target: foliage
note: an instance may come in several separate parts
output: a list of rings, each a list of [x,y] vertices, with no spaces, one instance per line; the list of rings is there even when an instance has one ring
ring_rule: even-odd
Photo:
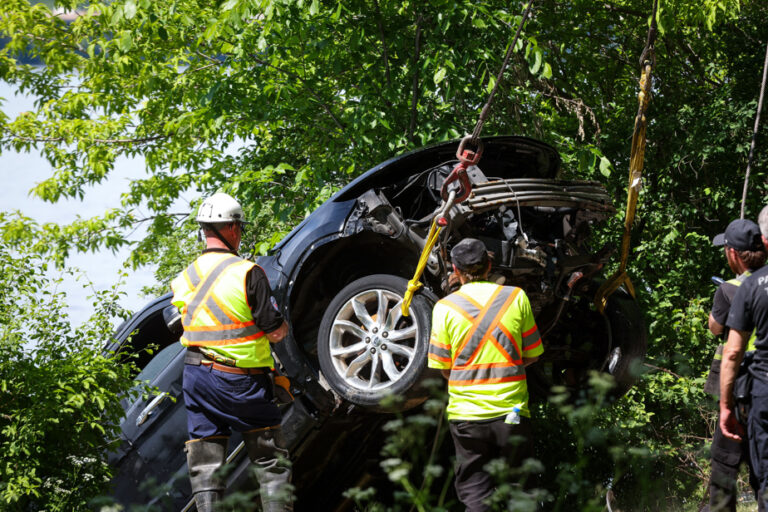
[[[493,460],[486,468],[498,483],[490,502],[493,510],[604,511],[607,498],[616,509],[637,511],[658,509],[667,510],[669,505],[681,505],[684,499],[672,504],[668,500],[674,494],[658,480],[653,466],[665,455],[658,445],[648,444],[643,429],[649,426],[652,416],[637,400],[637,390],[633,390],[612,407],[608,407],[613,380],[596,372],[590,378],[590,387],[576,398],[563,389],[556,389],[550,401],[533,407],[533,427],[536,459],[528,459],[519,467],[510,467],[504,459]],[[346,494],[361,510],[453,510],[460,506],[453,490],[453,447],[443,418],[446,398],[444,384],[432,383],[433,397],[418,411],[400,415],[385,423],[386,440],[382,448],[380,465],[395,488],[389,491],[379,483],[370,487],[349,489]],[[679,496],[691,496],[691,489],[674,489],[688,493]]]
[[[5,0],[0,34],[10,39],[0,53],[0,77],[37,98],[39,108],[11,120],[0,114],[0,150],[41,151],[56,169],[33,193],[47,200],[85,196],[89,185],[108,179],[116,157],[144,155],[148,174],[130,183],[119,207],[96,219],[81,219],[69,226],[36,225],[14,213],[0,214],[1,237],[63,262],[70,251],[125,245],[125,232],[141,220],[150,225],[147,238],[134,247],[133,264],[158,263],[163,286],[194,250],[194,224],[169,208],[185,190],[199,196],[220,188],[237,194],[255,222],[246,250],[263,253],[313,208],[366,169],[397,153],[470,132],[486,99],[523,6],[521,2],[330,0],[193,0],[162,2],[135,0],[83,4],[84,15],[67,24],[41,4],[30,6],[26,0]],[[680,0],[661,3],[643,183],[628,269],[644,309],[649,333],[648,372],[626,397],[584,427],[574,420],[555,421],[546,407],[541,428],[557,441],[551,452],[567,462],[571,452],[605,455],[612,464],[569,467],[593,483],[588,493],[563,480],[554,501],[578,497],[590,508],[609,481],[617,498],[631,504],[660,504],[669,496],[699,496],[707,473],[705,446],[712,403],[699,390],[716,343],[705,330],[713,287],[708,276],[729,274],[721,253],[710,246],[711,237],[737,216],[768,30],[768,4],[758,0]],[[554,145],[563,156],[563,178],[597,179],[607,186],[619,207],[623,205],[639,73],[638,59],[645,43],[651,1],[540,0],[498,92],[483,134],[516,133],[540,138]],[[644,447],[650,455],[624,460],[606,448],[546,429],[550,424],[588,436],[598,426],[615,442]],[[745,211],[754,218],[765,200],[766,136],[762,129]],[[619,214],[598,233],[598,243],[618,244]],[[640,470],[659,476],[655,490],[648,487]],[[46,67],[22,65],[20,54],[39,59]],[[74,9],[79,2],[56,3]]]
[[[111,471],[105,460],[107,450],[116,446],[118,420],[124,414],[119,401],[131,385],[130,364],[117,364],[113,355],[102,353],[101,348],[113,331],[111,320],[126,313],[117,306],[118,288],[96,293],[93,297],[94,314],[88,322],[73,331],[68,321],[64,294],[56,289],[60,280],[47,277],[48,265],[39,257],[10,251],[5,244],[0,244],[0,386],[0,507],[4,510],[38,510],[65,511],[85,509],[90,499],[105,490]]]

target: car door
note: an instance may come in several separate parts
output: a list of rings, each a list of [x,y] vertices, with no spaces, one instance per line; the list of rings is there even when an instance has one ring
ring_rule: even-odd
[[[148,393],[140,393],[123,403],[126,413],[121,423],[121,446],[111,457],[110,463],[117,467],[117,474],[114,480],[114,496],[120,502],[126,505],[135,503],[148,504],[153,502],[176,506],[187,500],[190,493],[186,470],[186,459],[182,448],[187,438],[186,413],[183,402],[182,389],[182,376],[184,364],[184,348],[177,341],[158,349],[136,378],[137,382],[147,383],[152,391]]]

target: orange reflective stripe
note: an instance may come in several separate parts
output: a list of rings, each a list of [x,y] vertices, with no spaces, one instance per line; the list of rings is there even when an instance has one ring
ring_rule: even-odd
[[[445,344],[441,343],[436,340],[433,338],[431,339],[430,340],[430,344],[441,349],[450,350],[452,346]]]
[[[448,382],[449,386],[464,386],[484,384],[491,384],[509,382],[526,380],[526,375],[520,375],[498,378],[479,379],[467,380],[449,380]]]
[[[194,289],[194,285],[193,285],[191,280],[188,274],[188,270],[185,270],[182,274],[185,280],[189,290],[190,290]]]
[[[528,336],[537,330],[537,325],[534,325],[532,328],[527,331],[522,333],[522,337],[524,338],[527,336]]]
[[[209,307],[206,300],[206,302],[202,304],[198,307],[198,312],[201,310],[207,313],[209,317],[210,318],[216,320],[217,320],[217,317]]]
[[[226,307],[217,299],[215,295],[210,297],[214,302],[220,309],[233,323],[240,322],[240,319],[234,316],[230,310]]]
[[[235,323],[222,325],[208,326],[191,326],[185,329],[185,331],[194,332],[217,331],[231,330],[234,329],[248,327],[255,325],[254,320],[249,322],[241,323]]]
[[[506,311],[508,306],[520,292],[521,288],[514,288],[507,299],[499,309],[482,338],[467,361],[463,368],[468,368],[473,360],[475,359],[483,346],[486,340],[492,337],[491,334],[496,327],[500,324],[500,320]],[[502,289],[501,285],[488,302],[488,306],[492,305],[494,299]],[[478,327],[487,311],[484,310],[482,315],[478,318],[477,325]],[[461,354],[461,349],[457,350],[457,354]]]
[[[450,307],[455,311],[462,315],[464,318],[470,322],[475,322],[475,318],[473,317],[458,305],[452,302],[448,301],[441,301],[440,303]]]
[[[537,347],[542,343],[542,339],[540,337],[537,341],[525,348],[525,351],[528,351],[533,349]]]
[[[516,361],[498,341],[495,337],[491,336],[488,339],[497,349],[508,362],[514,364],[519,364],[523,361]]]
[[[465,337],[461,342],[455,352],[456,356],[455,359],[457,359],[473,336],[482,321],[484,317],[493,305],[494,300],[498,294],[502,291],[502,287],[500,285],[491,296],[476,318],[471,318],[472,325]],[[468,363],[473,358],[469,357]],[[478,346],[482,345],[481,342]]]
[[[455,292],[455,294],[461,297],[469,302],[473,305],[479,310],[483,310],[483,306],[473,298],[465,293],[464,293],[459,290],[459,291]]]
[[[253,335],[239,338],[230,339],[222,340],[200,341],[190,341],[185,338],[182,338],[187,342],[186,346],[200,346],[204,347],[213,346],[223,346],[236,344],[245,342],[249,341],[253,341],[259,338],[265,334],[262,331]]]
[[[499,323],[498,327],[507,337],[511,342],[517,352],[518,355],[522,356],[522,351],[520,345],[510,331],[501,323]]]
[[[429,359],[432,359],[436,361],[447,363],[451,363],[452,361],[450,357],[442,357],[437,355],[433,353],[429,353],[428,356]]]

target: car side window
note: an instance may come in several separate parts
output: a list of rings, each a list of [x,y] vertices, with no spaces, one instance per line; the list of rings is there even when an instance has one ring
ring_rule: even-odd
[[[162,349],[152,358],[136,377],[136,382],[147,382],[151,384],[158,375],[185,347],[178,343],[172,343]]]

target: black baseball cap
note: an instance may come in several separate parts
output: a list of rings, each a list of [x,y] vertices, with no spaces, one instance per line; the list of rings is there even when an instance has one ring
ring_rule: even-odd
[[[753,221],[746,219],[736,219],[729,224],[724,233],[717,234],[713,239],[713,246],[726,246],[734,249],[738,251],[751,251],[763,249],[761,233],[758,225]]]
[[[484,244],[480,240],[473,238],[465,238],[455,245],[451,251],[451,262],[460,270],[466,272],[472,272],[485,269],[489,260],[488,253]]]

